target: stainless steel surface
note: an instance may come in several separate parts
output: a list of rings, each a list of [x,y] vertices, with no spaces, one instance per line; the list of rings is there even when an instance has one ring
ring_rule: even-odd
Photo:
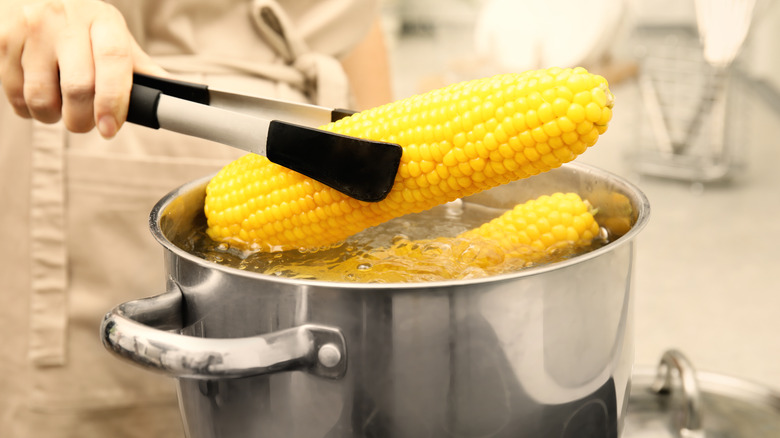
[[[624,438],[659,438],[672,437],[695,438],[774,438],[780,435],[780,394],[765,386],[721,374],[698,371],[683,353],[677,350],[668,350],[664,354],[657,368],[639,367],[634,373]]]
[[[292,102],[233,93],[209,87],[208,91],[210,99],[210,105],[216,107],[269,120],[282,120],[296,124],[313,127],[318,127],[332,122],[333,109],[302,103]]]
[[[239,148],[252,153],[267,156],[267,148],[268,134],[271,119],[263,119],[247,114],[238,113],[208,105],[204,105],[162,94],[160,98],[157,110],[157,115],[161,128],[179,133],[209,140]]]
[[[312,324],[336,328],[345,336],[346,352],[321,347],[319,360],[326,365],[344,354],[348,365],[344,377],[327,380],[304,371],[280,372],[236,379],[216,378],[179,378],[177,382],[184,421],[189,438],[234,437],[425,437],[429,436],[508,437],[617,437],[624,415],[633,358],[632,279],[634,268],[634,239],[648,220],[649,204],[640,190],[618,177],[588,166],[571,164],[559,169],[467,198],[465,202],[508,207],[541,194],[574,189],[584,197],[617,191],[628,197],[638,216],[630,232],[604,247],[560,263],[484,279],[410,284],[360,284],[294,280],[257,274],[215,265],[190,255],[171,243],[201,220],[205,180],[196,181],[165,197],[152,211],[151,229],[164,248],[170,291],[181,290],[181,310],[182,326],[178,353],[183,354],[191,338],[222,343],[222,338],[249,338]],[[136,342],[132,358],[144,366],[147,342]]]

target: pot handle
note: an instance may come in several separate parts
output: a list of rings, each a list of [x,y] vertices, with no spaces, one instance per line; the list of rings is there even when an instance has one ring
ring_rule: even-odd
[[[183,300],[181,292],[177,289],[154,297],[130,301],[116,307],[104,316],[100,330],[103,345],[110,351],[122,358],[156,371],[178,378],[211,379],[244,377],[295,370],[302,370],[321,377],[336,379],[343,377],[347,367],[345,339],[338,329],[321,325],[309,324],[256,336],[240,338],[202,338],[177,334],[169,330],[182,329],[182,312]]]

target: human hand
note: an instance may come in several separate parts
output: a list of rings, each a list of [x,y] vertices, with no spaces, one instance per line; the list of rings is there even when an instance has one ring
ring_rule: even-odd
[[[35,119],[45,123],[54,123],[61,119],[69,130],[75,132],[87,132],[96,127],[103,137],[112,138],[125,121],[134,71],[164,76],[168,74],[153,62],[132,37],[120,12],[111,5],[99,0],[0,0],[0,83],[16,113],[22,117]]]

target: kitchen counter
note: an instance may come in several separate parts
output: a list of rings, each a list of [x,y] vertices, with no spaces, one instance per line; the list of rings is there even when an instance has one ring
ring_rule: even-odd
[[[628,178],[644,191],[651,203],[651,218],[648,226],[637,238],[637,267],[635,279],[636,364],[654,364],[667,348],[676,348],[685,353],[697,368],[751,380],[780,390],[780,258],[780,114],[776,107],[778,96],[754,84],[746,89],[746,123],[745,166],[730,183],[703,185],[636,175],[624,156],[637,139],[636,118],[641,100],[634,81],[612,87],[617,100],[612,124],[597,145],[577,159]]]

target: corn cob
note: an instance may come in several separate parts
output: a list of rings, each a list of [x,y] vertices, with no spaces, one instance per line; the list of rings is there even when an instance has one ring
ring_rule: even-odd
[[[620,237],[625,234],[632,228],[632,224],[636,222],[637,214],[628,197],[620,193],[614,192],[603,189],[592,192],[589,197],[593,204],[598,206],[598,211],[596,218],[601,226],[608,232],[611,240]]]
[[[559,193],[545,195],[518,205],[494,219],[478,227],[460,234],[455,239],[439,238],[420,241],[398,241],[388,250],[381,250],[370,255],[376,258],[401,257],[424,263],[427,257],[427,247],[446,248],[456,259],[461,259],[466,252],[479,248],[486,250],[469,257],[468,265],[488,270],[502,264],[513,266],[525,266],[547,260],[556,255],[561,256],[590,245],[593,240],[599,233],[599,226],[592,213],[590,206],[575,193]],[[442,260],[436,259],[433,264],[440,264]],[[461,270],[469,266],[459,266]]]
[[[593,216],[588,203],[584,202],[576,193],[556,193],[551,195],[546,195],[519,205],[495,219],[479,227],[457,236],[464,239],[483,239],[495,242],[501,247],[507,257],[525,258],[530,248],[533,254],[542,255],[563,244],[575,249],[589,245],[599,233],[599,227]]]
[[[278,263],[266,265],[268,275],[283,271],[286,276],[334,281],[389,282],[428,281],[473,278],[502,273],[541,263],[556,261],[590,245],[599,233],[599,228],[590,206],[575,193],[553,193],[520,204],[489,222],[451,238],[441,237],[421,240],[395,239],[392,246],[376,248],[349,258],[334,265],[317,259],[298,264],[293,268]]]
[[[307,177],[272,163],[258,155],[247,155],[226,166],[208,185],[205,210],[210,238],[242,249],[268,251],[323,247],[340,241],[364,229],[405,214],[417,212],[493,187],[555,168],[581,154],[605,132],[612,115],[613,98],[603,77],[591,74],[582,68],[568,69],[553,68],[463,82],[368,110],[326,125],[322,129],[351,136],[400,144],[404,150],[393,188],[384,200],[374,203],[358,201]]]

